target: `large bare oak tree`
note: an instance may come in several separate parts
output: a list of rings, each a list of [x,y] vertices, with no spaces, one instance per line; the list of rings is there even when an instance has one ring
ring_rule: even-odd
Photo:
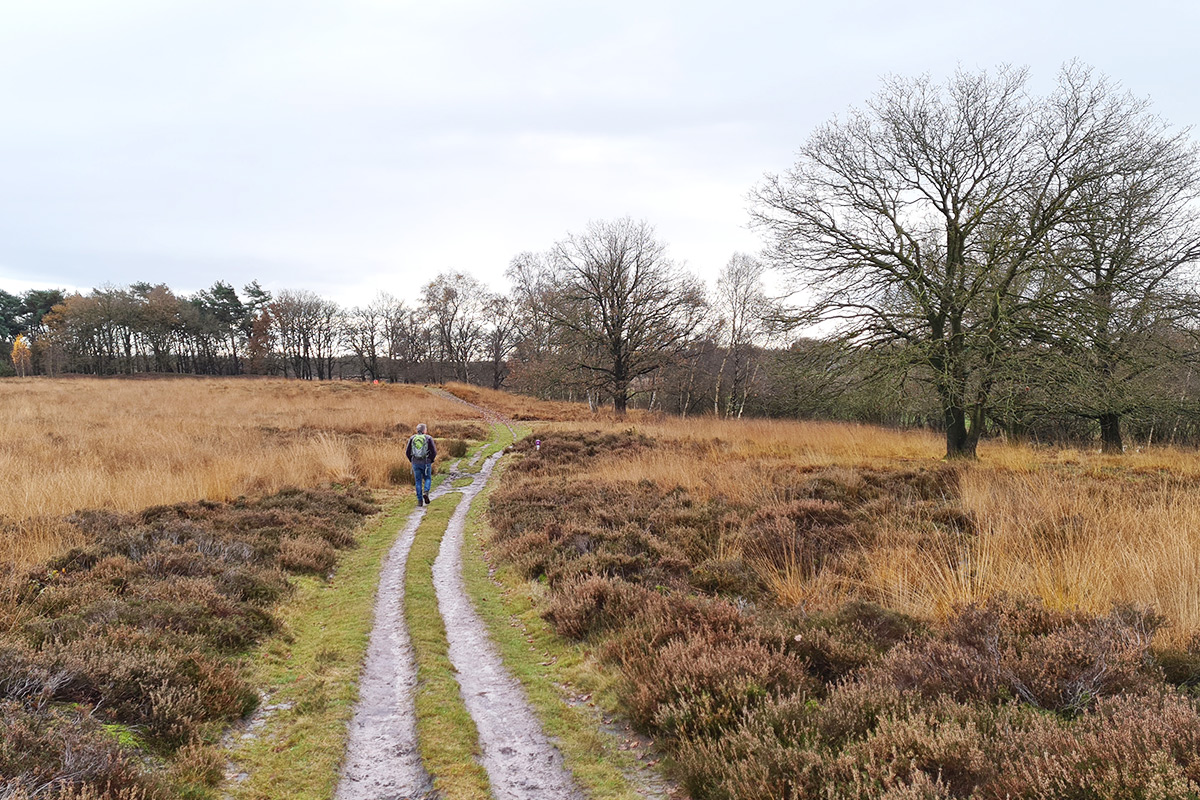
[[[535,287],[536,312],[558,329],[557,342],[574,361],[577,368],[592,377],[593,386],[611,398],[615,412],[624,414],[637,381],[661,368],[680,354],[700,321],[705,302],[701,282],[666,257],[665,248],[647,222],[627,219],[591,223],[583,233],[573,234],[556,244],[544,258],[526,259],[523,264],[541,273],[526,282]]]
[[[1087,200],[1086,189],[1127,169],[1122,148],[1127,131],[1145,126],[1144,108],[1078,64],[1063,68],[1055,91],[1043,98],[1029,95],[1025,70],[1002,68],[993,73],[959,71],[942,86],[928,78],[889,78],[866,107],[823,125],[805,143],[794,166],[783,175],[768,175],[754,193],[754,218],[769,240],[768,255],[775,265],[797,277],[802,289],[797,321],[833,323],[847,340],[864,347],[885,345],[902,351],[917,374],[932,382],[943,409],[947,457],[974,457],[992,390],[1005,365],[1005,357],[1026,322],[1049,264],[1052,239]]]

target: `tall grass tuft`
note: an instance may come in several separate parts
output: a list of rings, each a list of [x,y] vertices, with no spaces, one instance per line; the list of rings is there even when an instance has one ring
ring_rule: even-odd
[[[80,509],[133,510],[191,500],[221,500],[269,494],[289,486],[312,486],[353,481],[372,487],[386,487],[392,483],[392,466],[404,460],[404,444],[418,422],[426,422],[436,437],[442,424],[457,434],[478,412],[416,386],[222,379],[109,380],[81,379],[0,381],[0,487],[0,563],[35,564],[74,544],[69,529],[56,521]]]

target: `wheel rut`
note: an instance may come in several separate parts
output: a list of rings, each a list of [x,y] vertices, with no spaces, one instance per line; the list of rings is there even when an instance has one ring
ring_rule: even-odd
[[[431,796],[433,787],[432,780],[423,767],[418,749],[414,701],[417,682],[415,656],[404,620],[403,596],[407,558],[424,513],[424,509],[415,509],[388,554],[381,573],[375,608],[375,620],[359,685],[359,697],[350,726],[342,774],[335,796],[336,800],[398,800]]]
[[[482,490],[501,454],[497,453],[485,461],[474,483],[463,491],[463,497],[450,520],[433,567],[433,577],[440,612],[445,624],[451,662],[454,666],[464,702],[478,729],[483,764],[488,774],[494,796],[499,800],[532,800],[536,798],[582,798],[564,764],[561,754],[547,738],[520,685],[507,671],[487,632],[486,625],[476,612],[466,592],[462,576],[462,541],[471,500]]]
[[[424,768],[418,748],[415,707],[417,672],[415,655],[404,617],[404,589],[408,556],[426,509],[422,507],[413,510],[388,554],[380,574],[374,613],[375,619],[359,684],[359,696],[349,728],[346,753],[334,800],[412,800],[436,797],[431,777]],[[453,468],[446,480],[430,494],[431,500],[459,490],[451,486],[452,480],[463,477]]]

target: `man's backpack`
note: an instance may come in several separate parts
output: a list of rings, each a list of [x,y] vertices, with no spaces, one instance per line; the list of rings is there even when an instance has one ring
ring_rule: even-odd
[[[414,459],[420,459],[427,458],[429,453],[429,447],[428,436],[425,434],[417,434],[412,437],[411,444],[411,451]]]

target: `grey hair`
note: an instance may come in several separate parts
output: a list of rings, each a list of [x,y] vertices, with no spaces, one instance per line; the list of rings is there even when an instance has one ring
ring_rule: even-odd
[[[425,423],[419,423],[416,427],[416,432],[422,434],[426,432],[426,427]]]

